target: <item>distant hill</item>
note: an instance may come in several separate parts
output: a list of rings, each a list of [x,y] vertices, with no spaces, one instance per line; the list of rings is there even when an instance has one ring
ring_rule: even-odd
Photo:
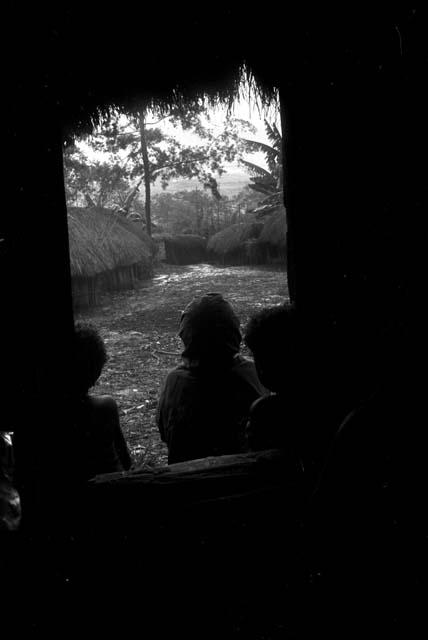
[[[249,182],[249,175],[239,168],[233,168],[221,176],[216,178],[219,186],[220,194],[230,197],[239,193]],[[196,179],[175,179],[170,182],[166,190],[163,190],[159,180],[152,186],[152,193],[156,194],[164,192],[174,193],[179,191],[201,189],[203,184]]]

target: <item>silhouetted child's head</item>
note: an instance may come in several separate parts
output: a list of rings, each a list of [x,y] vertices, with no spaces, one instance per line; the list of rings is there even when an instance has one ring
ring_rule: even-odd
[[[94,326],[88,323],[76,323],[75,328],[73,345],[72,360],[73,373],[72,380],[73,391],[82,394],[86,394],[90,388],[94,385],[100,376],[104,365],[107,360],[107,355],[103,340]]]
[[[240,323],[230,303],[218,293],[207,293],[192,300],[187,306],[182,314],[180,322],[179,333],[185,348],[181,356],[189,360],[212,365],[230,361],[239,352],[241,340]]]
[[[247,326],[244,341],[252,353],[259,378],[263,385],[272,391],[277,392],[284,388],[286,380],[295,369],[297,364],[296,355],[298,351],[297,340],[297,326],[295,309],[289,304],[266,308],[252,316]]]

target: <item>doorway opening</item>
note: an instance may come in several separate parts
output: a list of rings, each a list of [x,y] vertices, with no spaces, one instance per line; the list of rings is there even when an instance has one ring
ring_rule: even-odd
[[[235,100],[227,104],[207,102],[203,97],[173,107],[138,105],[126,111],[113,107],[90,135],[76,137],[64,147],[64,172],[67,203],[73,302],[75,320],[94,323],[105,343],[108,360],[92,393],[113,395],[119,405],[121,424],[134,464],[166,464],[167,452],[156,427],[156,409],[161,385],[169,370],[180,363],[182,346],[177,334],[180,313],[193,297],[211,291],[219,292],[230,301],[240,319],[242,332],[251,315],[262,307],[280,304],[289,300],[286,271],[286,214],[283,199],[283,147],[279,98],[276,94],[268,104],[263,103],[254,84],[243,83]],[[251,357],[250,353],[243,347],[244,356]]]

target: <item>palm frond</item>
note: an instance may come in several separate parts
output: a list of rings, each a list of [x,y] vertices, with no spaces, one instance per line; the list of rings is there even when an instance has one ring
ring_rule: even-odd
[[[281,148],[282,142],[282,135],[278,129],[276,124],[274,122],[272,126],[272,127],[275,133],[276,137],[278,141],[277,146],[277,148]]]
[[[279,156],[280,154],[279,150],[276,148],[260,141],[252,140],[245,138],[241,138],[242,141],[245,142],[249,150],[259,152],[263,152],[270,155]]]
[[[265,126],[266,134],[274,149],[279,153],[281,149],[282,141],[282,137],[275,123],[271,125],[265,118],[264,122]]]
[[[253,183],[248,185],[250,189],[254,190],[255,191],[264,195],[269,195],[272,193],[271,189],[263,185],[257,183]]]
[[[262,167],[251,162],[244,160],[239,161],[245,166],[258,178],[272,178],[272,177],[271,173]]]

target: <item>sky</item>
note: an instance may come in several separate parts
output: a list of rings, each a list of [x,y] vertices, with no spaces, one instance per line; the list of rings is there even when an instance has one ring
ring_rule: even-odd
[[[254,103],[243,99],[234,103],[231,117],[237,118],[248,121],[257,129],[254,134],[243,131],[243,137],[270,144],[265,131],[263,114],[261,114]],[[234,195],[241,191],[249,181],[249,175],[245,167],[237,162],[224,164],[225,173],[217,179],[221,193],[227,190],[228,195]],[[227,115],[227,107],[209,108],[210,126],[217,128],[220,134]],[[197,144],[197,136],[186,131],[181,133],[165,121],[163,125],[165,132],[172,133],[182,142],[186,144]],[[170,181],[166,191],[173,191],[178,187],[182,189],[192,189],[197,188],[198,184],[197,178],[191,181],[178,179]],[[261,152],[244,155],[245,159],[263,167],[267,168],[265,155]],[[274,122],[281,132],[281,126],[279,114],[272,109],[265,114],[270,123]],[[159,180],[153,187],[153,193],[164,192]]]
[[[231,113],[231,117],[249,121],[256,129],[255,135],[247,132],[243,133],[244,137],[262,142],[269,143],[264,126],[264,116],[259,111],[253,100],[250,101],[242,99],[235,102]],[[227,107],[216,107],[208,109],[210,120],[210,126],[217,128],[220,133],[227,116]],[[195,135],[185,131],[181,133],[175,128],[168,124],[167,119],[164,123],[158,124],[159,128],[164,128],[165,131],[174,132],[178,139],[185,143],[194,143],[198,140]],[[270,123],[275,122],[280,132],[281,130],[279,113],[272,108],[266,112],[266,117]],[[251,161],[266,167],[264,153],[252,154]]]
[[[231,117],[249,121],[257,131],[253,134],[243,130],[243,137],[255,140],[269,144],[264,125],[264,116],[270,123],[274,122],[281,131],[279,112],[272,107],[260,113],[254,94],[246,98],[243,96],[232,105]],[[219,180],[219,184],[230,179],[237,181],[237,192],[242,188],[249,177],[245,167],[236,162],[224,165],[226,172]],[[182,131],[177,127],[173,127],[166,119],[156,124],[157,128],[175,136],[179,141],[185,144],[197,144],[199,139],[195,134],[187,131]],[[227,117],[227,107],[208,108],[210,120],[209,126],[221,132],[224,122]],[[266,168],[265,154],[261,153],[246,154],[245,159]],[[90,159],[103,159],[99,155],[91,152],[86,144],[82,143],[81,147],[87,154]],[[159,184],[155,184],[153,189],[155,193],[162,190],[159,180]],[[170,190],[174,190],[174,180],[170,181]],[[152,116],[154,121],[159,120],[156,116]],[[248,88],[242,94],[249,94]],[[183,185],[183,180],[177,181]],[[189,183],[189,188],[194,188]]]

